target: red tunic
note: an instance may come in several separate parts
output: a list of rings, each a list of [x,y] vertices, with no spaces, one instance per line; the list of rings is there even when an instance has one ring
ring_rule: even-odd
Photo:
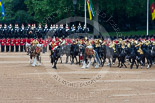
[[[2,41],[2,40],[1,38],[0,41],[0,45]]]
[[[16,39],[16,41],[15,45],[18,46],[19,46],[20,42],[20,39]]]
[[[20,44],[22,47],[25,43],[24,42],[24,39],[21,39]]]
[[[7,39],[6,42],[6,46],[9,46],[10,44],[10,39]]]
[[[6,39],[4,39],[6,38],[2,39],[1,46],[5,46]]]
[[[15,39],[11,39],[11,46],[14,46],[15,42]]]

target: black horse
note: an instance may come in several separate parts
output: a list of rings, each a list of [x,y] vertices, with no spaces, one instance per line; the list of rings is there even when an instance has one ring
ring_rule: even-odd
[[[53,50],[53,52],[51,49],[51,56],[50,54],[51,58],[51,63],[54,64],[53,67],[55,69],[57,69],[56,65],[58,61],[59,58],[61,58],[61,49],[59,45],[58,47]]]
[[[74,63],[74,59],[76,59],[76,64],[78,64],[77,56],[79,56],[79,45],[77,44],[72,44],[71,47],[71,52],[70,50],[72,60],[71,63],[72,65]]]

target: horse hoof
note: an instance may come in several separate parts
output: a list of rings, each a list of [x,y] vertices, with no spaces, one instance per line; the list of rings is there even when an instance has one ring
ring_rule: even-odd
[[[98,64],[97,66],[96,64],[95,69],[99,68]]]
[[[148,65],[147,68],[148,69],[151,67]]]
[[[82,69],[86,69],[86,67],[81,67]]]
[[[37,66],[41,66],[40,62],[38,65],[37,63]]]
[[[32,64],[33,67],[36,67],[34,66],[36,65]]]
[[[58,69],[56,67],[52,67],[54,69]]]

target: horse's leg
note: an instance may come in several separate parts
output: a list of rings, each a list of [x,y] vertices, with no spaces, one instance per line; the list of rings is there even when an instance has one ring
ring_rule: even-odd
[[[125,67],[126,69],[127,67],[125,63],[123,63]]]
[[[68,55],[65,56],[67,56],[66,59],[66,65],[68,62]]]
[[[56,67],[57,61],[59,59],[55,59],[57,60],[54,60],[54,64],[53,68],[56,69],[58,68]]]
[[[134,58],[131,59],[131,57],[129,61],[131,62],[130,69],[132,69],[135,62]]]
[[[152,66],[152,57],[150,57],[150,69]]]
[[[111,68],[111,61],[109,57],[109,65]]]
[[[31,65],[32,63],[32,55],[30,53],[30,61],[29,61]]]
[[[141,61],[137,60],[137,64],[136,69],[140,68],[139,67],[139,62]]]
[[[100,64],[97,58],[95,58],[95,61],[97,62],[97,66],[96,64],[95,68],[99,68]]]
[[[36,64],[36,58],[35,56],[33,62],[32,66],[35,66]]]
[[[89,57],[88,62],[88,66],[87,64],[86,68],[89,68],[91,64],[91,59]]]
[[[60,59],[62,65],[62,57],[60,55]]]
[[[85,69],[86,67],[86,62],[87,61],[83,60],[83,66],[80,68]]]
[[[76,56],[75,55],[76,63],[77,65],[78,63],[78,61]]]
[[[142,64],[143,62],[142,66],[145,66],[145,57],[143,55],[142,60]],[[146,59],[147,59],[147,58],[146,57]]]
[[[120,58],[118,58],[118,66],[116,67],[120,67]]]
[[[103,61],[103,67],[104,65],[106,60],[106,56],[104,56]]]
[[[80,54],[79,55],[79,65],[81,65],[81,61]]]
[[[115,56],[112,60],[113,66],[115,63],[116,59]]]
[[[71,66],[74,62],[74,55],[72,55],[72,57]]]
[[[94,58],[94,60],[92,66],[94,66],[96,62]]]
[[[147,65],[148,63],[147,68],[148,70],[150,67],[150,58],[147,57],[146,60],[147,58]]]
[[[41,60],[39,59],[41,59],[40,56],[41,55],[37,55],[38,66],[42,65],[41,64]]]

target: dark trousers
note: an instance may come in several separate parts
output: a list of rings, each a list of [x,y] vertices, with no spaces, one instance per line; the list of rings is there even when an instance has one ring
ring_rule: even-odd
[[[19,50],[19,46],[16,46],[16,52],[20,51]]]
[[[43,47],[43,51],[41,52],[45,53],[45,47]]]
[[[23,46],[25,47],[23,47],[25,52],[26,52],[26,45]]]
[[[45,48],[45,52],[47,52],[47,45]]]
[[[11,52],[14,52],[14,46],[11,46]]]
[[[49,44],[49,50],[51,50],[51,46]]]
[[[23,52],[23,47],[25,46],[20,46],[20,52]]]
[[[9,46],[6,46],[6,52],[9,52]]]
[[[1,46],[1,52],[4,52],[4,46]]]

